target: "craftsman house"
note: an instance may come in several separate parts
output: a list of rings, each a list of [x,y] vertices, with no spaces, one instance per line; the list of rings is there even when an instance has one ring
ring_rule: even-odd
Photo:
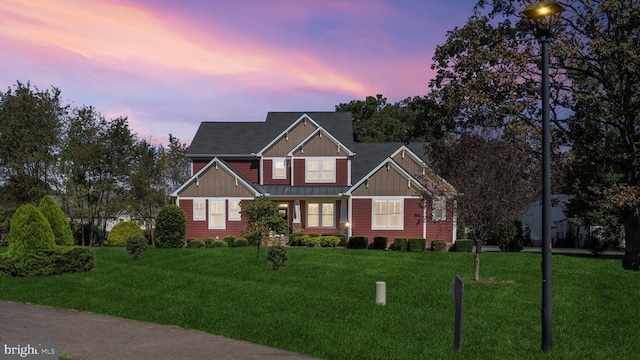
[[[391,241],[397,237],[426,239],[428,244],[437,239],[451,243],[455,242],[455,204],[451,198],[456,192],[448,183],[433,173],[423,158],[423,144],[381,143],[358,143],[353,141],[351,113],[346,112],[269,112],[265,122],[202,122],[187,152],[192,165],[192,177],[172,194],[187,216],[187,237],[200,238],[233,235],[240,236],[245,227],[239,205],[240,201],[264,196],[279,204],[279,212],[288,222],[290,231],[323,234],[365,235],[372,241],[375,236],[386,236]],[[424,192],[432,195],[425,200],[419,195]]]

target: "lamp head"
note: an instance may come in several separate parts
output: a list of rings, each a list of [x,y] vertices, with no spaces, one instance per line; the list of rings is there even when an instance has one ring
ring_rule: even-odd
[[[547,0],[543,0],[526,7],[522,14],[532,22],[536,30],[536,36],[540,38],[549,38],[553,34],[552,29],[559,18],[561,13],[566,10],[564,7],[555,1]]]

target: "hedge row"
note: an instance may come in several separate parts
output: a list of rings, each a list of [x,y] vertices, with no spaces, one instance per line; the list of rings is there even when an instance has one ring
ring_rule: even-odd
[[[88,271],[92,269],[94,262],[94,255],[90,248],[78,247],[60,247],[53,249],[40,250],[37,253],[29,254],[21,258],[14,258],[0,253],[0,275],[9,276],[41,276]]]

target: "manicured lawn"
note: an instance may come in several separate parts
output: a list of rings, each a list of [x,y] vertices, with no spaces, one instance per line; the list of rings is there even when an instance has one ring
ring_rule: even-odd
[[[494,284],[465,284],[465,312],[463,345],[460,355],[452,352],[454,307],[450,292],[452,280],[457,273],[465,279],[472,279],[473,254],[447,253],[405,253],[364,250],[318,249],[289,249],[289,264],[275,273],[264,259],[256,260],[254,248],[186,249],[150,249],[135,263],[123,249],[95,248],[96,264],[92,272],[39,278],[0,278],[0,298],[89,311],[162,324],[172,324],[329,359],[637,359],[640,349],[640,273],[621,270],[620,259],[604,259],[553,255],[553,351],[549,357],[540,352],[540,327],[541,275],[539,254],[487,253],[482,255],[481,274],[484,279],[495,278]],[[375,281],[387,281],[387,306],[375,305]]]

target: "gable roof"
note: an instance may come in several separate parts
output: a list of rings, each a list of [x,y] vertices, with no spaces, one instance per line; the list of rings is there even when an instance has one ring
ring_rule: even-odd
[[[188,180],[177,189],[169,196],[173,197],[177,197],[192,184],[198,182],[199,178],[204,174],[213,166],[221,166],[221,168],[229,174],[235,176],[237,180],[247,189],[254,193],[254,196],[261,196],[261,190],[258,185],[253,184],[247,179],[242,175],[238,173],[225,162],[225,161],[215,157],[201,169]]]
[[[236,156],[245,156],[258,153],[305,114],[329,133],[336,137],[338,141],[352,150],[353,142],[352,117],[350,112],[269,112],[264,122],[202,122],[191,144],[187,150],[187,157]]]
[[[418,156],[421,160],[425,161],[424,154],[424,143],[418,143],[406,144],[398,142],[394,143],[359,143],[355,143],[353,148],[356,155],[352,161],[352,181],[355,183],[359,181],[372,170],[394,154],[403,146],[405,146]]]

